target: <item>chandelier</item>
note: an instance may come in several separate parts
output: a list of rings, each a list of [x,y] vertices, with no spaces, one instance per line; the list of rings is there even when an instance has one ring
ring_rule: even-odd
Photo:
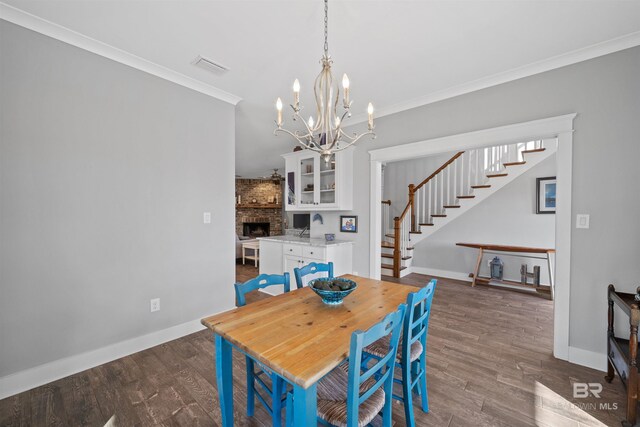
[[[350,81],[345,73],[342,79],[342,86],[344,90],[342,98],[342,113],[338,114],[338,106],[340,98],[340,89],[331,72],[332,60],[328,53],[328,0],[324,0],[324,53],[320,61],[322,65],[322,70],[315,80],[314,87],[314,92],[316,104],[316,119],[311,115],[306,122],[300,114],[303,108],[300,104],[300,84],[297,78],[293,84],[293,104],[290,105],[293,111],[292,120],[301,122],[304,126],[303,130],[290,131],[283,128],[282,110],[283,106],[281,98],[276,101],[277,116],[275,134],[282,132],[289,134],[304,148],[320,153],[324,161],[328,163],[334,153],[341,151],[354,144],[367,134],[375,138],[373,119],[373,106],[370,102],[367,109],[368,117],[368,131],[359,135],[355,133],[348,135],[342,129],[343,119],[351,117],[351,103],[349,89]]]

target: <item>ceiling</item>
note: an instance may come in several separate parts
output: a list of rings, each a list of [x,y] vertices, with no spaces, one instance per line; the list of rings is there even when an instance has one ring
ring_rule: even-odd
[[[338,78],[345,72],[349,73],[354,112],[364,111],[368,102],[373,101],[378,116],[422,103],[432,95],[610,40],[640,31],[640,1],[528,1],[524,0],[492,1],[477,0],[471,1],[361,1],[331,0],[329,7],[329,50],[334,60],[334,73]],[[319,60],[322,53],[323,2],[319,0],[269,1],[192,1],[45,0],[2,0],[7,4],[242,98],[236,113],[236,173],[245,177],[269,175],[271,168],[285,166],[279,155],[292,150],[294,143],[285,135],[273,136],[276,97],[281,96],[285,104],[290,103],[292,82],[297,77],[302,85],[301,100],[311,110],[313,80],[320,70]],[[198,54],[230,67],[229,72],[219,77],[190,64]]]

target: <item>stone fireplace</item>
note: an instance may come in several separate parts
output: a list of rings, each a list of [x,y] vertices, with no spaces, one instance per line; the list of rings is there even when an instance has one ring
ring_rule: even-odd
[[[236,234],[243,236],[258,237],[284,234],[283,221],[282,191],[282,182],[268,179],[236,179]]]

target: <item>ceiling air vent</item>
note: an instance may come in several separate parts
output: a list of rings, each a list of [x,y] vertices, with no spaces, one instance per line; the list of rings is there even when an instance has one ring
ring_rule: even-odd
[[[207,58],[203,57],[199,55],[192,63],[194,65],[200,68],[204,69],[217,75],[221,75],[227,72],[229,68],[221,64],[215,62]]]

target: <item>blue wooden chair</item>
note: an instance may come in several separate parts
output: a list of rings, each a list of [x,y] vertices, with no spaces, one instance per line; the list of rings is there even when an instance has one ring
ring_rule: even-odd
[[[355,330],[351,336],[349,362],[335,368],[317,383],[317,398],[318,420],[322,425],[355,427],[369,424],[380,412],[382,416],[383,427],[391,426],[394,363],[396,358],[406,305],[401,303],[396,312],[390,313],[381,321],[365,332]],[[384,337],[388,337],[388,346],[384,355],[370,368],[363,369],[363,352],[365,347]],[[292,393],[287,394],[287,420],[293,420],[293,406]]]
[[[308,264],[301,268],[294,268],[294,273],[296,281],[297,288],[299,289],[303,288],[305,284],[304,277],[309,275],[324,272],[328,273],[327,277],[332,278],[334,277],[333,262],[330,262],[326,264],[313,262]]]
[[[425,413],[429,412],[426,378],[426,341],[428,330],[428,325],[431,306],[437,281],[433,279],[423,288],[416,292],[409,294],[407,298],[407,312],[404,323],[402,336],[396,360],[396,367],[402,371],[402,380],[393,378],[395,382],[401,384],[403,396],[393,395],[398,400],[403,401],[405,410],[405,418],[408,426],[415,426],[413,410],[412,393],[413,389],[421,397],[422,409]],[[389,345],[384,338],[366,347],[365,366],[371,359],[378,360],[385,355],[384,349]]]
[[[281,426],[281,415],[286,399],[286,384],[282,378],[258,362],[256,362],[250,357],[246,355],[247,383],[247,416],[254,416],[255,397],[257,397],[272,417],[272,426]],[[237,283],[234,285],[236,294],[237,305],[240,307],[246,305],[246,294],[249,292],[275,285],[284,285],[284,292],[290,292],[290,275],[286,271],[283,275],[270,275],[264,274],[260,275],[255,278],[243,283]],[[269,377],[271,386],[270,386],[261,378],[264,376]],[[266,393],[267,397],[265,397],[260,393],[260,388]],[[257,364],[258,370],[255,369]]]

